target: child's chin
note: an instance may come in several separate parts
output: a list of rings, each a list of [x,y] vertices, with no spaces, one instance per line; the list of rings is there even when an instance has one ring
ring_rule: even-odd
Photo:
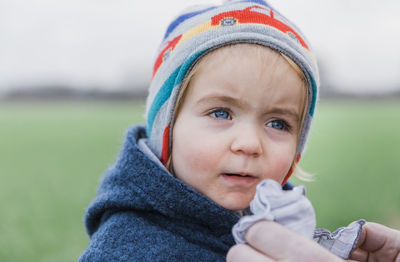
[[[249,207],[250,200],[248,201],[238,200],[240,201],[231,200],[233,201],[225,201],[222,203],[217,203],[219,204],[226,209],[234,211],[241,211]]]

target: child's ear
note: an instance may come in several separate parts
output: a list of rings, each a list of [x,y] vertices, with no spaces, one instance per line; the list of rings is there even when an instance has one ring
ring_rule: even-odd
[[[293,173],[296,168],[297,165],[301,158],[301,154],[298,154],[296,158],[293,162],[291,167],[284,179],[281,185],[282,185],[282,186],[286,184],[286,183],[289,179]]]

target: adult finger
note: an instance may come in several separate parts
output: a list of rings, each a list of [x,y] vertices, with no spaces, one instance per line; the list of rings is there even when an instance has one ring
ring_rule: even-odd
[[[275,222],[269,221],[260,221],[249,228],[245,237],[250,246],[251,246],[275,260],[296,261],[300,262],[305,261],[325,261],[330,262],[339,261],[343,261],[343,260],[329,252],[328,250],[320,246],[315,242],[300,235],[290,230]]]
[[[247,245],[242,244],[238,244],[234,246],[228,251],[227,258],[227,262],[237,262],[242,261],[246,262],[250,261],[259,262],[274,262],[276,261],[259,252],[251,247]]]
[[[382,225],[376,223],[368,222],[364,226],[357,245],[357,250],[362,250],[367,257],[360,261],[396,261],[400,262],[400,231],[392,229]],[[357,256],[361,254],[361,252],[354,255]]]
[[[368,252],[359,248],[357,248],[350,254],[349,258],[354,260],[356,261],[360,261],[362,262],[367,261],[368,257]]]
[[[358,247],[369,252],[373,252],[384,249],[386,245],[391,247],[387,249],[391,249],[399,251],[400,247],[400,231],[392,229],[382,225],[372,222],[368,222],[363,226],[363,230],[358,241],[357,246]]]

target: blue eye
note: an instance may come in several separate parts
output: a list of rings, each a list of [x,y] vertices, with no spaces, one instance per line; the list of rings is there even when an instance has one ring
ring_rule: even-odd
[[[219,119],[231,119],[230,113],[226,110],[222,109],[218,109],[216,110],[212,112],[211,111],[211,116],[212,116]]]
[[[280,120],[274,120],[270,122],[267,125],[267,127],[271,127],[275,129],[282,130],[289,130],[289,126],[284,121]]]

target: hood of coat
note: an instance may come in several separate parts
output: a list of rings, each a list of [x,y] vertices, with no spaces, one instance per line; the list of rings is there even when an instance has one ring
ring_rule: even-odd
[[[137,143],[139,139],[146,138],[146,131],[144,126],[133,126],[127,131],[125,140],[115,163],[105,173],[100,184],[96,197],[90,205],[85,215],[86,230],[90,236],[97,231],[104,218],[114,212],[134,211],[143,214],[155,214],[160,215],[171,223],[183,225],[189,224],[195,227],[205,228],[217,237],[230,234],[232,226],[240,219],[233,212],[218,205],[168,173],[165,169],[155,162],[145,153],[139,147]]]

